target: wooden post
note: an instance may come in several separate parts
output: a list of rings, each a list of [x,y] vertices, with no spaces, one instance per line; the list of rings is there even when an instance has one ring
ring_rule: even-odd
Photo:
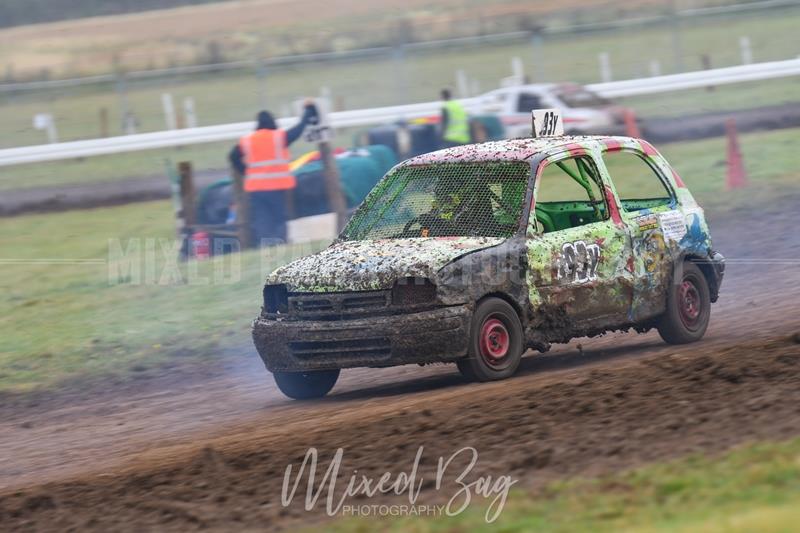
[[[330,142],[325,141],[319,143],[318,147],[323,165],[324,180],[330,209],[337,214],[337,232],[341,231],[346,221],[347,215],[347,207],[343,193],[341,188],[339,172],[335,162]]]
[[[195,195],[192,166],[190,162],[178,162],[177,196],[173,193],[176,205],[177,230],[178,236],[182,241],[181,252],[181,258],[186,259],[191,256],[191,239],[192,227],[195,223]]]
[[[329,207],[336,216],[336,229],[338,233],[343,228],[347,217],[347,205],[341,187],[340,175],[335,160],[331,144],[333,132],[327,120],[327,115],[330,105],[328,98],[324,98],[315,103],[312,99],[306,99],[303,106],[314,105],[316,112],[316,119],[312,121],[305,134],[305,139],[309,142],[317,142],[323,168],[323,176]]]
[[[181,206],[179,215],[181,224],[184,229],[189,228],[196,223],[195,194],[195,190],[193,180],[193,170],[190,162],[180,162],[178,165],[179,179],[179,186]]]
[[[712,68],[711,59],[709,54],[702,54],[701,57],[702,68],[705,70],[711,70]],[[706,86],[706,91],[712,92],[715,90],[715,86]]]
[[[244,189],[244,176],[235,169],[232,169],[233,180],[234,184],[234,198],[236,206],[236,213],[237,233],[241,251],[252,247],[250,228],[250,212],[249,197],[247,193]]]

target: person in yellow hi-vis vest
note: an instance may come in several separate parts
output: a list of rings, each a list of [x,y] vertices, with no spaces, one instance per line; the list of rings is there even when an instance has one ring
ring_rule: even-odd
[[[441,145],[443,148],[461,145],[469,143],[471,139],[470,134],[468,114],[461,103],[451,99],[451,93],[449,89],[443,89],[441,92],[441,97],[443,104],[441,115]]]
[[[291,171],[289,146],[302,135],[304,128],[319,117],[312,100],[306,100],[304,113],[300,123],[287,130],[279,130],[272,115],[267,111],[261,111],[257,117],[257,125],[255,131],[243,136],[229,155],[230,162],[236,170],[244,175],[244,189],[249,196],[251,237],[255,243],[274,244],[287,241],[287,210],[288,196],[296,186],[296,179]]]

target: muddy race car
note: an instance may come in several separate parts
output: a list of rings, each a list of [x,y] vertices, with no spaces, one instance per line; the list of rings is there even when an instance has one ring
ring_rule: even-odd
[[[699,341],[708,327],[711,303],[717,301],[724,270],[724,258],[713,250],[704,214],[677,173],[648,142],[628,137],[553,136],[483,143],[447,149],[409,159],[392,168],[366,198],[338,238],[329,248],[276,269],[265,282],[262,313],[252,325],[256,348],[282,391],[297,400],[324,396],[333,387],[343,367],[383,367],[406,364],[455,363],[466,377],[480,382],[512,377],[527,349],[546,351],[552,343],[631,328],[641,333],[655,327],[666,342],[678,344]]]

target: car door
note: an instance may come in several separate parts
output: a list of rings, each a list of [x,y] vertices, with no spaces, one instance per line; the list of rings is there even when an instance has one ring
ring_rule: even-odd
[[[661,171],[644,152],[633,146],[612,145],[602,151],[604,177],[612,183],[619,203],[621,216],[631,240],[632,262],[630,267],[634,279],[631,317],[633,321],[642,321],[660,314],[665,308],[667,292],[671,277],[673,260],[666,240],[675,238],[676,232],[680,233],[685,218],[679,209],[674,190]]]
[[[610,190],[604,184],[594,155],[588,151],[576,156],[574,151],[548,157],[539,163],[534,188],[534,202],[528,226],[527,243],[532,305],[556,316],[565,316],[574,328],[600,328],[627,322],[632,298],[632,274],[626,268],[630,260],[630,242],[626,228],[619,218],[617,205]]]

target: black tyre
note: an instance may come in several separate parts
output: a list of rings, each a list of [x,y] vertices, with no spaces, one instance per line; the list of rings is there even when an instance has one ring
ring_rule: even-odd
[[[468,356],[456,362],[462,374],[469,379],[480,381],[490,381],[508,378],[515,373],[519,365],[524,348],[523,329],[516,311],[502,299],[491,297],[480,302],[473,316],[470,331],[470,344]]]
[[[278,388],[288,397],[299,400],[318,398],[325,396],[333,387],[337,381],[340,373],[339,369],[330,370],[303,372],[274,372],[273,375]]]
[[[666,311],[659,321],[657,328],[663,340],[671,344],[685,344],[700,340],[704,335],[707,329],[710,317],[711,299],[707,281],[699,268],[694,263],[686,261],[682,265],[682,269],[676,271],[676,278],[672,285],[668,294]]]

